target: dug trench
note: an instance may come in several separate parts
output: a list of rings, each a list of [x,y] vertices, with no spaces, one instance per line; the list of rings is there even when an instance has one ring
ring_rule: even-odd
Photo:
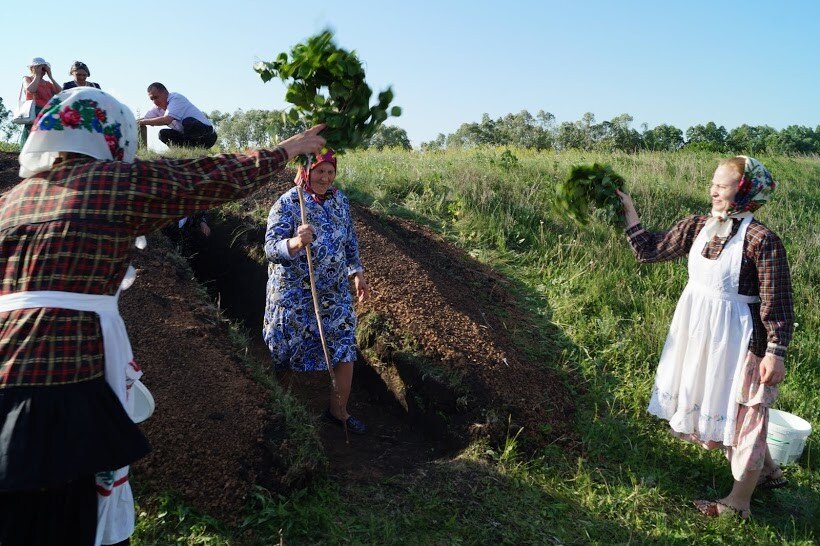
[[[367,424],[368,430],[365,436],[345,435],[343,430],[321,418],[331,395],[329,372],[275,374],[279,384],[305,406],[313,419],[333,476],[355,481],[366,481],[409,471],[420,464],[456,452],[465,443],[449,432],[446,419],[456,409],[458,394],[453,387],[447,388],[432,377],[424,377],[415,366],[411,355],[395,350],[397,339],[378,314],[366,310],[360,318],[358,332],[359,357],[354,366],[354,380],[349,407],[351,413]],[[271,357],[261,336],[268,268],[260,251],[264,241],[264,226],[252,226],[243,218],[221,214],[218,221],[211,220],[212,232],[208,240],[196,235],[185,243],[186,256],[199,283],[206,289],[225,316],[242,327],[250,343],[248,349],[253,359],[267,366]]]
[[[359,358],[355,364],[354,383],[349,411],[369,425],[369,434],[344,441],[344,432],[327,423],[318,428],[333,473],[364,481],[408,470],[424,462],[457,452],[478,436],[496,443],[521,428],[530,445],[571,440],[572,399],[557,371],[530,359],[513,341],[513,333],[533,344],[539,338],[511,295],[504,278],[426,228],[404,220],[377,215],[363,206],[352,206],[362,261],[372,293],[369,302],[357,305]],[[265,228],[263,219],[276,198],[292,185],[290,174],[234,206],[225,207],[212,215],[211,238],[194,237],[189,262],[197,277],[227,316],[243,325],[253,343],[252,352],[262,361],[270,359],[261,337],[268,267],[263,251]],[[330,385],[328,373],[289,375],[283,382],[317,417],[327,407]]]

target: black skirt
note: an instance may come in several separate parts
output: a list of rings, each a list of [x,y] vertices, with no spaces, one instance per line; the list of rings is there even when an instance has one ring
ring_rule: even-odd
[[[129,417],[119,400],[103,378],[75,384],[43,387],[9,387],[0,389],[0,491],[23,491],[54,487],[103,471],[117,469],[132,463],[151,451],[146,438]]]
[[[97,522],[97,495],[94,476],[89,476],[54,488],[34,491],[14,492],[0,492],[0,546],[49,546],[54,545],[93,546],[95,542]]]

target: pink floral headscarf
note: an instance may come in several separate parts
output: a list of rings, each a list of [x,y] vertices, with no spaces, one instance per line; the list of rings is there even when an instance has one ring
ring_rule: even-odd
[[[297,172],[296,178],[294,181],[297,185],[301,185],[311,196],[316,203],[321,203],[335,194],[336,188],[331,186],[325,194],[319,195],[314,192],[311,186],[309,178],[309,173],[304,167],[300,166]],[[317,167],[323,163],[331,163],[336,170],[337,164],[337,160],[333,150],[329,150],[324,153],[317,156],[310,167],[311,170]]]
[[[52,98],[35,120],[30,135],[20,153],[20,177],[25,178],[49,170],[60,152],[73,152],[83,154],[104,161],[133,161],[137,147],[137,133],[135,117],[129,108],[110,95],[96,88],[81,87],[59,93]]]

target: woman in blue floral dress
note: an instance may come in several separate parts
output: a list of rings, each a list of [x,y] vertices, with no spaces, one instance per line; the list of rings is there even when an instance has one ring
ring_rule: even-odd
[[[358,246],[347,197],[332,185],[336,176],[336,159],[331,151],[318,157],[311,167],[309,177],[301,170],[296,181],[304,187],[307,223],[302,224],[297,188],[291,189],[279,198],[269,213],[265,241],[265,252],[270,263],[263,331],[263,337],[270,350],[275,370],[322,371],[326,366],[313,306],[305,247],[310,244],[314,262],[315,280],[328,349],[335,372],[338,394],[332,391],[325,418],[340,426],[346,424],[349,431],[359,434],[365,433],[365,425],[346,411],[352,383],[353,363],[356,358],[355,336],[356,318],[347,279],[352,276],[358,300],[365,301],[370,293],[359,257]]]

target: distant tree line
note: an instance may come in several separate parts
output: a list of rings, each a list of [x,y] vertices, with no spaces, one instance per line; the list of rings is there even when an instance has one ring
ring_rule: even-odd
[[[764,153],[792,155],[799,154],[820,154],[820,126],[814,128],[792,125],[779,131],[769,126],[751,126],[745,124],[729,131],[713,122],[689,127],[685,132],[671,125],[662,124],[650,129],[645,123],[639,131],[632,127],[633,117],[628,114],[622,114],[610,120],[598,123],[592,113],[585,113],[579,121],[556,123],[553,114],[541,110],[535,116],[524,110],[516,114],[511,114],[495,119],[484,113],[480,122],[463,124],[452,134],[439,134],[437,138],[421,145],[422,149],[436,149],[485,145],[564,150],[571,149],[636,152],[642,150],[654,150],[673,151],[681,149],[703,150],[722,153],[742,153],[755,154]]]
[[[683,149],[702,150],[720,153],[774,154],[795,155],[820,154],[820,125],[814,128],[792,124],[780,131],[765,125],[752,126],[744,124],[729,131],[713,122],[691,126],[684,131],[671,125],[662,124],[650,129],[645,123],[639,131],[632,127],[633,117],[624,113],[607,121],[597,122],[593,113],[585,113],[579,121],[557,123],[553,114],[541,110],[534,116],[525,110],[515,114],[510,113],[495,120],[485,113],[480,122],[462,124],[453,134],[438,134],[436,139],[421,144],[422,149],[441,149],[451,147],[470,147],[484,145],[563,150],[572,149],[633,152],[643,150],[672,151]],[[287,121],[280,110],[240,110],[226,114],[217,110],[208,114],[215,126],[223,149],[241,149],[257,146],[269,146],[306,129],[302,124]],[[405,130],[394,125],[382,125],[364,148],[398,147],[411,150],[411,144]],[[18,127],[10,122],[11,112],[0,99],[0,136],[7,141],[18,132]]]
[[[263,147],[272,145],[306,129],[303,123],[287,120],[281,110],[240,110],[230,113],[224,113],[216,110],[208,114],[215,127],[219,138],[218,143],[224,149],[243,149],[249,147]],[[411,145],[405,130],[391,125],[382,125],[370,140],[366,143],[365,148],[401,147],[410,150]]]

